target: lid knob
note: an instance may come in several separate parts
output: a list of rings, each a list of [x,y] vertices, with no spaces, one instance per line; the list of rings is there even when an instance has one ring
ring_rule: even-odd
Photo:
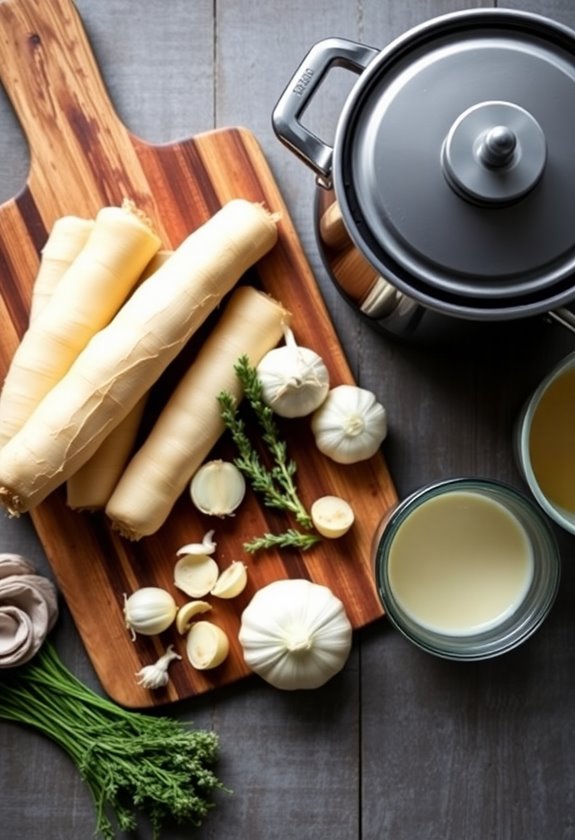
[[[513,130],[501,124],[490,129],[485,132],[479,146],[478,153],[479,158],[484,165],[492,167],[500,167],[508,165],[513,159],[517,144],[517,137]]]
[[[494,205],[508,204],[521,198],[534,188],[543,173],[547,154],[545,137],[541,128],[533,116],[521,107],[509,102],[487,101],[469,108],[454,122],[443,144],[441,161],[444,174],[451,188],[466,200],[481,204]]]

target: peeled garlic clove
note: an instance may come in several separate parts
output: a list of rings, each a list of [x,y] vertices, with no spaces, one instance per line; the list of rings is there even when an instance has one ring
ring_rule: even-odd
[[[201,543],[190,543],[185,545],[180,548],[176,552],[178,556],[188,555],[210,555],[214,553],[218,544],[213,540],[214,530],[210,530],[205,534]]]
[[[317,499],[311,506],[310,513],[314,526],[319,533],[324,537],[334,539],[343,536],[351,527],[354,521],[354,513],[350,504],[345,500],[339,497],[332,495],[327,495]]]
[[[142,588],[134,592],[128,597],[124,594],[124,615],[126,626],[131,632],[134,640],[137,633],[144,635],[156,635],[167,629],[173,622],[176,616],[177,608],[173,597],[165,589],[150,586]]]
[[[176,628],[180,634],[184,635],[190,629],[195,616],[202,614],[212,609],[211,605],[207,602],[202,600],[194,600],[180,607],[176,619]]]
[[[244,477],[240,470],[231,462],[216,459],[202,465],[194,475],[190,483],[190,494],[193,502],[200,512],[209,515],[224,517],[232,514],[242,502],[245,495],[246,485]]]
[[[225,632],[217,625],[211,622],[203,620],[203,621],[194,622],[187,636],[186,645],[187,654],[192,666],[199,670],[205,670],[217,667],[225,660],[229,651],[229,640]]]
[[[209,593],[213,587],[219,575],[219,569],[215,560],[207,555],[185,554],[174,566],[174,583],[176,587],[192,598],[200,598]]]
[[[219,576],[210,594],[223,599],[230,599],[235,597],[241,593],[247,585],[247,567],[240,561],[233,561]]]

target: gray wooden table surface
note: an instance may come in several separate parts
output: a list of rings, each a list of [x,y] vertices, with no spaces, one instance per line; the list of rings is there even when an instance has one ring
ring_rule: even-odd
[[[254,678],[220,692],[178,706],[173,714],[217,731],[222,743],[218,773],[234,794],[218,796],[216,808],[200,831],[167,831],[166,838],[273,840],[566,840],[575,835],[575,539],[558,532],[564,560],[562,587],[553,612],[536,636],[517,651],[494,661],[467,665],[449,663],[416,651],[383,621],[358,633],[346,669],[319,691],[282,694]],[[441,0],[329,0],[255,3],[251,0],[78,0],[77,4],[115,106],[128,127],[149,141],[171,141],[219,126],[245,125],[257,134],[283,192],[355,374],[387,407],[391,427],[384,451],[400,496],[428,481],[462,474],[490,476],[521,486],[510,447],[512,424],[521,404],[546,370],[574,347],[575,338],[557,326],[544,326],[535,342],[515,336],[499,353],[464,354],[455,348],[449,353],[397,343],[367,328],[336,293],[320,264],[312,228],[313,175],[274,139],[269,117],[280,92],[312,43],[328,35],[340,35],[382,47],[410,27],[433,16],[461,8],[500,5],[543,13],[575,28],[574,0],[530,0],[502,3]],[[0,837],[28,840],[83,840],[92,836],[95,812],[77,771],[55,745],[20,727],[0,722]],[[0,102],[0,200],[8,199],[22,187],[27,171],[26,147],[5,99]],[[80,678],[99,691],[98,683],[65,607],[54,639],[63,658]],[[49,575],[43,553],[27,519],[0,519],[0,550],[24,553]],[[334,71],[329,89],[313,107],[313,124],[328,140],[350,82],[347,72]]]

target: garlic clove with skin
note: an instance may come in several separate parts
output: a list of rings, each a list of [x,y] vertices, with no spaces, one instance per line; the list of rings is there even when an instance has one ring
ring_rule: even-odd
[[[298,346],[292,331],[287,325],[284,329],[285,346],[277,347],[267,352],[256,367],[256,372],[262,388],[262,396],[264,401],[277,415],[288,418],[302,417],[311,414],[324,401],[329,389],[329,372],[321,356],[310,348]]]
[[[354,385],[342,384],[331,389],[324,402],[314,413],[311,419],[311,426],[318,449],[333,461],[343,464],[351,464],[368,459],[376,453],[387,435],[387,416],[385,408],[379,403],[372,392]]]

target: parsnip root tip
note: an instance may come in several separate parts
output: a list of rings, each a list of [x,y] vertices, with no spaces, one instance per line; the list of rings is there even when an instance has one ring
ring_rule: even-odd
[[[138,533],[123,523],[114,520],[111,522],[113,531],[119,534],[119,536],[131,542],[135,542],[141,539],[142,534]]]
[[[142,210],[138,206],[134,200],[128,197],[124,197],[121,204],[121,209],[133,215],[147,227],[152,231],[155,232],[155,227],[150,217]]]

